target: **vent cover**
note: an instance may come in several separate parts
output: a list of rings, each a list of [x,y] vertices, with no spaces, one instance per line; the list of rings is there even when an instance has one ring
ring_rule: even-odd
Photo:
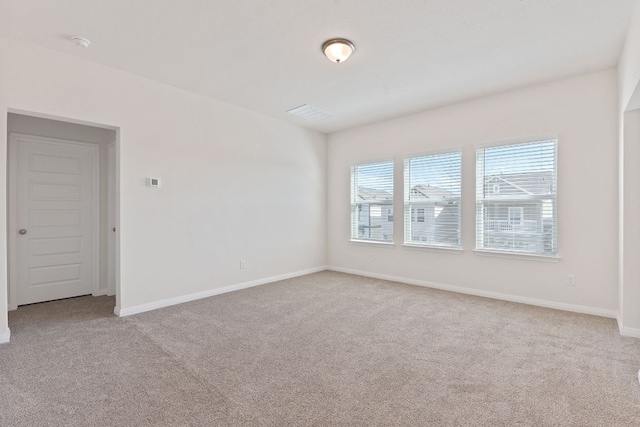
[[[308,120],[317,122],[325,120],[333,117],[333,114],[327,112],[307,104],[302,105],[286,111],[297,116]]]

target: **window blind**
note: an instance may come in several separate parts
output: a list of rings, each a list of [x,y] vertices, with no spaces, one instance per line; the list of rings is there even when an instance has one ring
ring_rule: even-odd
[[[365,240],[385,242],[393,242],[393,161],[381,162],[351,166],[351,240]]]
[[[404,161],[404,243],[415,245],[461,248],[461,220],[460,209],[461,187],[461,152],[456,152],[407,158]]]
[[[536,142],[476,149],[476,248],[481,249],[507,252],[552,255],[557,254],[557,140],[547,140]]]

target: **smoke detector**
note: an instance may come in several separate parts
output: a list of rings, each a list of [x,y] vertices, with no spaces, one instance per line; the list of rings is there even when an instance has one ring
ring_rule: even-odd
[[[87,39],[82,37],[77,36],[73,36],[72,38],[71,36],[71,40],[75,42],[76,45],[83,48],[87,48],[90,44],[91,43],[90,40]]]

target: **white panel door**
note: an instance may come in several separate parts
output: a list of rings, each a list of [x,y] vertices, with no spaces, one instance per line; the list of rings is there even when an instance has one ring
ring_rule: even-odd
[[[88,294],[93,292],[97,269],[96,243],[97,207],[97,151],[95,145],[65,142],[58,140],[14,134],[11,138],[11,149],[16,151],[11,157],[16,170],[11,174],[15,181],[9,184],[13,186],[15,209],[15,218],[11,221],[15,254],[12,265],[16,272],[10,276],[18,282],[12,289],[17,290],[17,305],[21,305]]]

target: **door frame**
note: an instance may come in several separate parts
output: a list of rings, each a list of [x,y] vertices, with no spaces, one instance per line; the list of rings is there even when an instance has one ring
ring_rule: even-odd
[[[108,225],[107,250],[107,295],[112,296],[116,294],[116,238],[118,229],[116,227],[116,200],[117,196],[116,177],[116,141],[108,143],[107,150],[107,204],[108,214],[107,221]]]
[[[100,226],[101,222],[100,207],[100,152],[98,144],[87,142],[74,141],[19,133],[10,132],[7,162],[7,179],[8,204],[7,211],[8,237],[7,241],[8,257],[8,310],[15,310],[18,306],[18,294],[19,290],[17,266],[18,261],[17,250],[17,239],[18,197],[17,192],[18,172],[17,168],[18,162],[18,150],[19,138],[27,138],[36,142],[45,143],[51,142],[62,145],[89,147],[94,152],[93,161],[93,184],[92,205],[94,212],[93,216],[94,222],[92,229],[92,295],[97,296],[100,291]]]

